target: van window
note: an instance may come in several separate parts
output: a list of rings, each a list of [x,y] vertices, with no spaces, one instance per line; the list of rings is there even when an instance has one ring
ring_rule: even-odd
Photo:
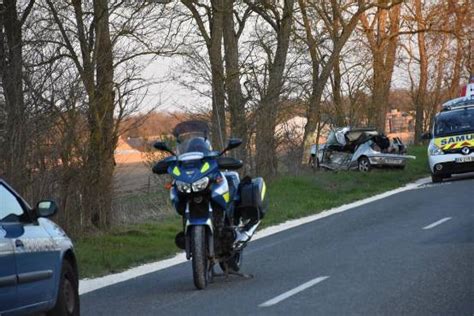
[[[445,112],[440,113],[435,119],[434,132],[434,137],[440,137],[463,134],[468,133],[474,133],[474,108],[466,108],[468,109],[463,109]]]

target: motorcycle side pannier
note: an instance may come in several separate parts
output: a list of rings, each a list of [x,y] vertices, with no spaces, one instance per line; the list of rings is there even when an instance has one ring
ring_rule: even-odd
[[[237,206],[237,212],[241,215],[244,220],[250,219],[250,223],[254,224],[263,218],[267,210],[268,206],[268,202],[266,196],[266,187],[263,178],[260,177],[253,179],[247,177],[242,180],[239,186],[240,200]]]

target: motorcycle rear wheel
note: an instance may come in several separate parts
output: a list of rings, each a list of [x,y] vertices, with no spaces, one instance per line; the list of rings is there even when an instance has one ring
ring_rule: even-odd
[[[191,244],[192,260],[193,278],[196,289],[205,289],[208,283],[209,265],[208,255],[207,238],[206,228],[203,226],[191,226]]]

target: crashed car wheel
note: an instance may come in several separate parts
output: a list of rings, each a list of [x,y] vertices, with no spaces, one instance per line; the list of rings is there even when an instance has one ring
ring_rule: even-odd
[[[358,161],[358,170],[362,172],[369,172],[371,169],[371,165],[369,159],[366,157],[360,157]]]

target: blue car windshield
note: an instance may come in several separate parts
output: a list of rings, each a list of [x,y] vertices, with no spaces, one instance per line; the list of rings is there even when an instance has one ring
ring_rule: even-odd
[[[474,108],[466,108],[464,109],[454,110],[440,113],[436,118],[435,122],[434,131],[434,137],[440,137],[474,132]]]

